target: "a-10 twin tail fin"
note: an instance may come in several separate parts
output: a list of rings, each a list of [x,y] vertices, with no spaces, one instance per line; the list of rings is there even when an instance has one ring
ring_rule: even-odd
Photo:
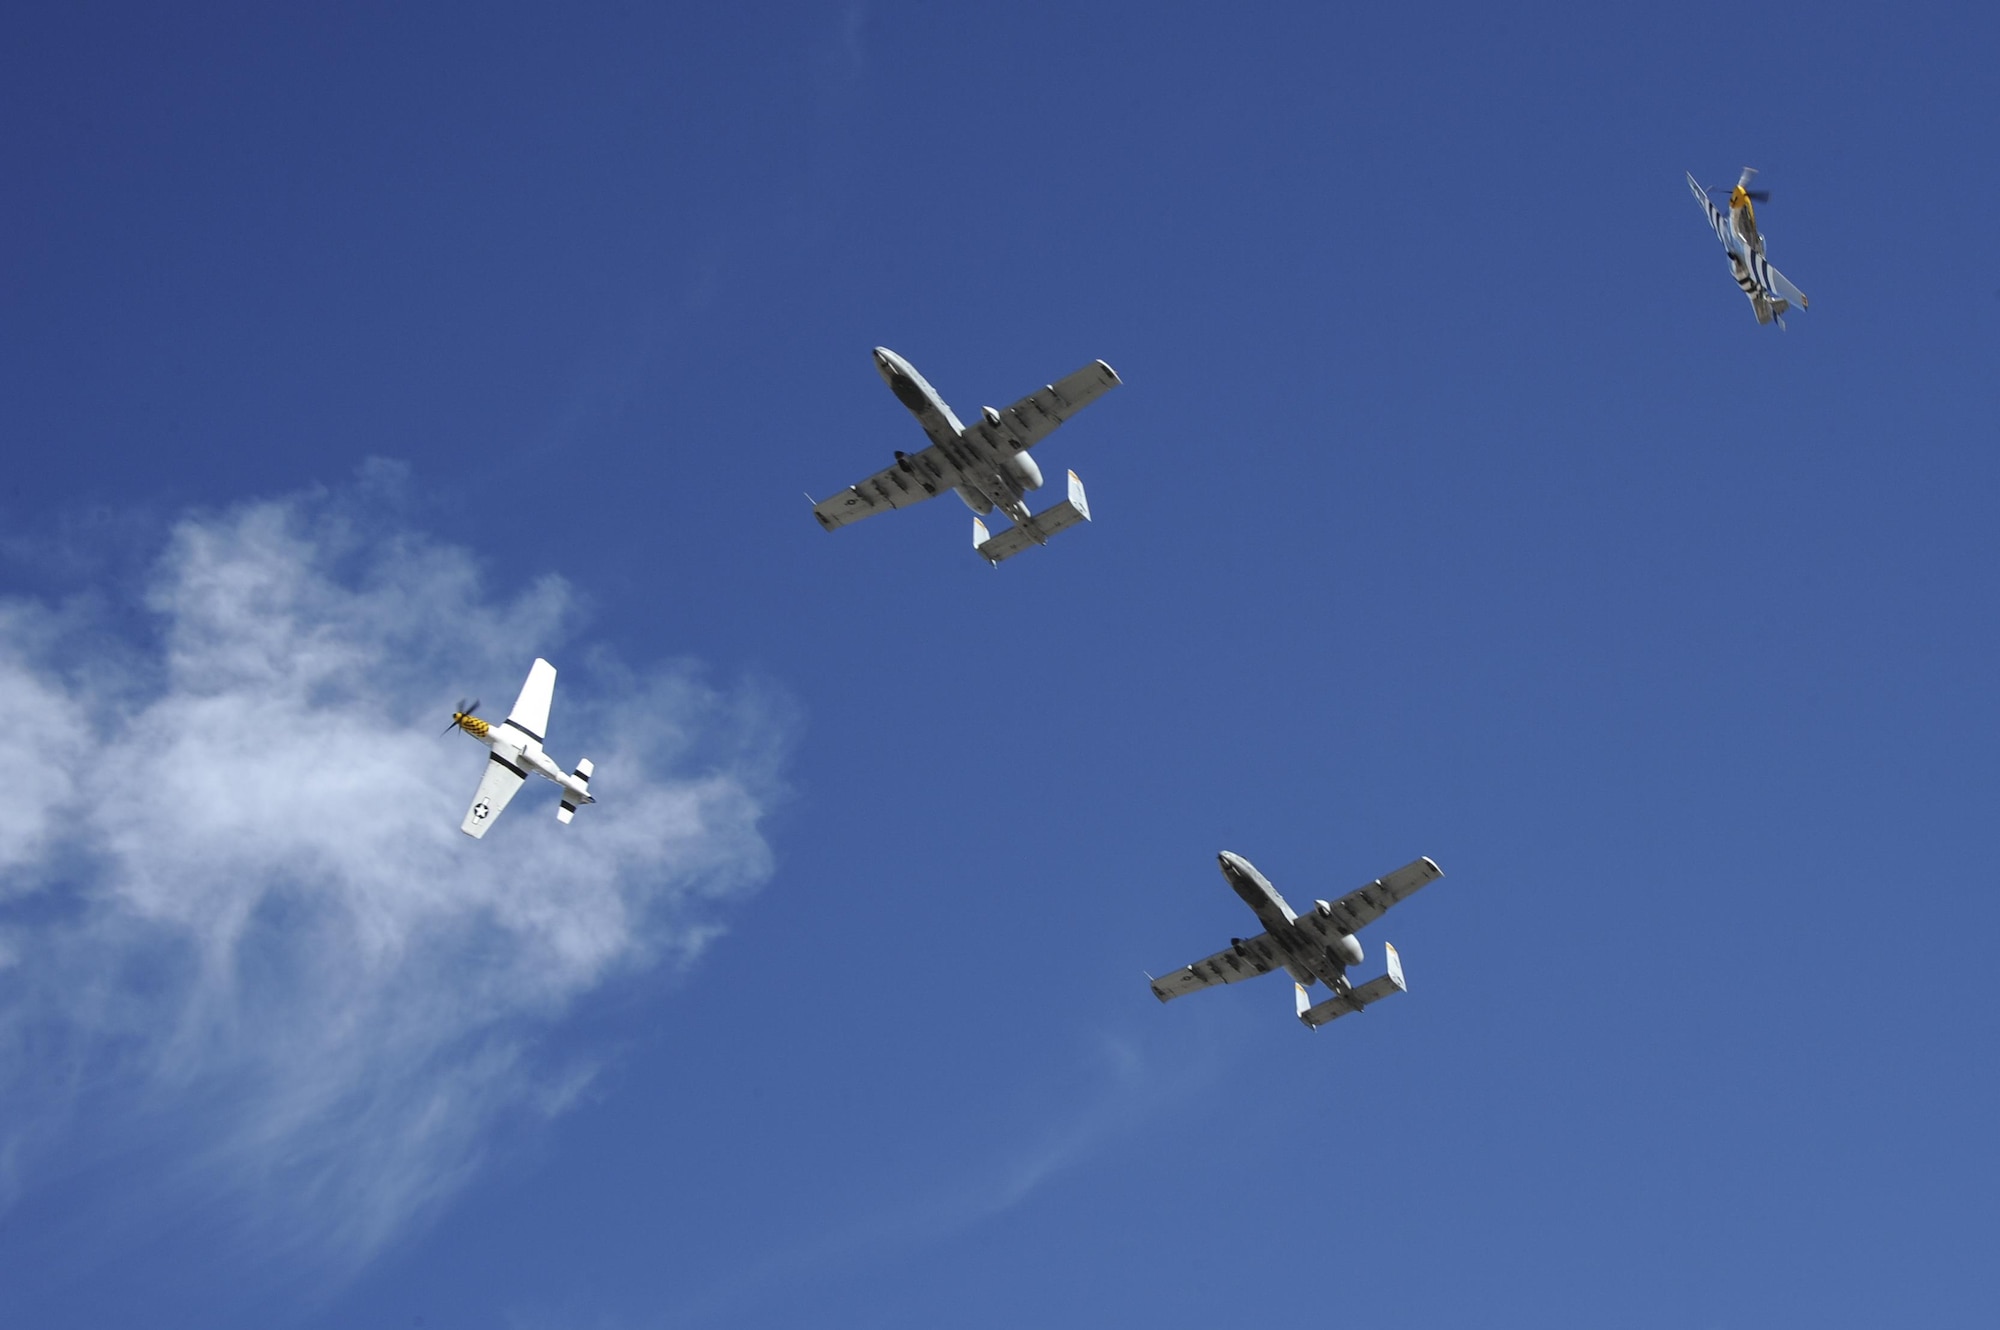
[[[1397,951],[1392,944],[1383,944],[1387,966],[1387,973],[1344,994],[1337,994],[1313,1006],[1304,985],[1295,984],[1295,1001],[1298,1018],[1309,1028],[1316,1028],[1351,1012],[1355,1012],[1393,993],[1406,991],[1407,987]]]
[[[990,538],[985,524],[975,517],[973,542],[978,553],[995,566],[1034,544],[1045,544],[1050,537],[1091,518],[1083,485],[1073,469],[1068,474],[1068,496],[1066,500],[1032,517],[1023,525],[1010,526]]]

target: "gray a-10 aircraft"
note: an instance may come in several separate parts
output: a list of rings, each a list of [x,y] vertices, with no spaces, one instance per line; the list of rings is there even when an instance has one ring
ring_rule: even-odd
[[[1248,860],[1226,850],[1217,856],[1225,879],[1267,928],[1254,938],[1232,940],[1230,948],[1151,982],[1152,994],[1162,1002],[1217,984],[1229,984],[1284,968],[1295,981],[1296,1015],[1311,1029],[1407,988],[1394,945],[1383,944],[1388,973],[1358,987],[1347,980],[1346,969],[1363,961],[1363,945],[1352,935],[1443,873],[1430,858],[1421,858],[1332,902],[1319,900],[1307,914],[1297,915],[1269,881]],[[1306,989],[1318,979],[1333,991],[1327,999],[1313,1005]]]
[[[1001,410],[986,406],[972,426],[963,425],[942,398],[906,360],[883,346],[872,351],[876,367],[897,397],[916,416],[932,444],[914,455],[897,450],[893,466],[814,505],[814,516],[828,532],[886,510],[911,506],[951,489],[975,512],[973,543],[978,553],[994,565],[1090,517],[1083,487],[1074,471],[1069,471],[1067,500],[1032,516],[1023,496],[1043,484],[1042,473],[1029,451],[1073,414],[1122,382],[1107,363],[1099,360]],[[980,518],[998,508],[1015,524],[991,537]]]

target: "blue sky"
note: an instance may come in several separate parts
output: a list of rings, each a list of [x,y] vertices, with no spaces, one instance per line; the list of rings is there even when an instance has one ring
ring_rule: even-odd
[[[1978,6],[1604,8],[769,5],[692,7],[64,7],[15,16],[1,61],[0,712],[22,758],[0,849],[0,1320],[22,1325],[667,1327],[1120,1324],[1222,1320],[1667,1326],[1989,1324],[1997,1311],[1993,892],[1996,333],[1994,18]],[[1094,523],[990,572],[949,500],[827,536],[806,505],[922,442],[867,357],[881,343],[905,354],[964,416],[1104,357],[1126,382],[1037,451],[1088,482]],[[1309,1035],[1276,978],[1157,1006],[1143,981],[1252,930],[1213,854],[1246,854],[1298,905],[1430,854],[1447,875],[1363,938],[1399,944],[1410,994]],[[560,829],[533,788],[481,844],[455,833],[481,755],[438,731],[463,693],[501,709],[537,653],[560,666],[551,748],[598,759],[601,804]],[[1786,333],[1757,328],[1681,178],[1724,184],[1760,166],[1770,259],[1814,299]]]

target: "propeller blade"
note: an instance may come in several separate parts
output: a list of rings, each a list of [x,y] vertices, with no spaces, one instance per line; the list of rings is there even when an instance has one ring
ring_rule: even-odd
[[[1768,202],[1770,198],[1770,191],[1758,190],[1753,191],[1746,191],[1746,196],[1750,199],[1756,202]]]
[[[474,700],[468,705],[463,697],[456,706],[453,719],[439,737],[449,733],[460,725],[460,717],[475,713],[479,705],[478,700]]]

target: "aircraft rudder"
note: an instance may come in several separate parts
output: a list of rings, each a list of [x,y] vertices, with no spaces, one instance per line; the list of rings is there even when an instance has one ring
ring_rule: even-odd
[[[1068,484],[1068,502],[1082,520],[1087,521],[1092,520],[1084,488],[1076,472],[1072,469],[1067,472]]]
[[[566,825],[571,822],[580,804],[595,802],[588,792],[589,782],[595,767],[589,758],[583,758],[578,761],[569,776],[584,787],[584,794],[572,798],[566,790],[565,797],[560,801],[557,813],[558,822]]]

